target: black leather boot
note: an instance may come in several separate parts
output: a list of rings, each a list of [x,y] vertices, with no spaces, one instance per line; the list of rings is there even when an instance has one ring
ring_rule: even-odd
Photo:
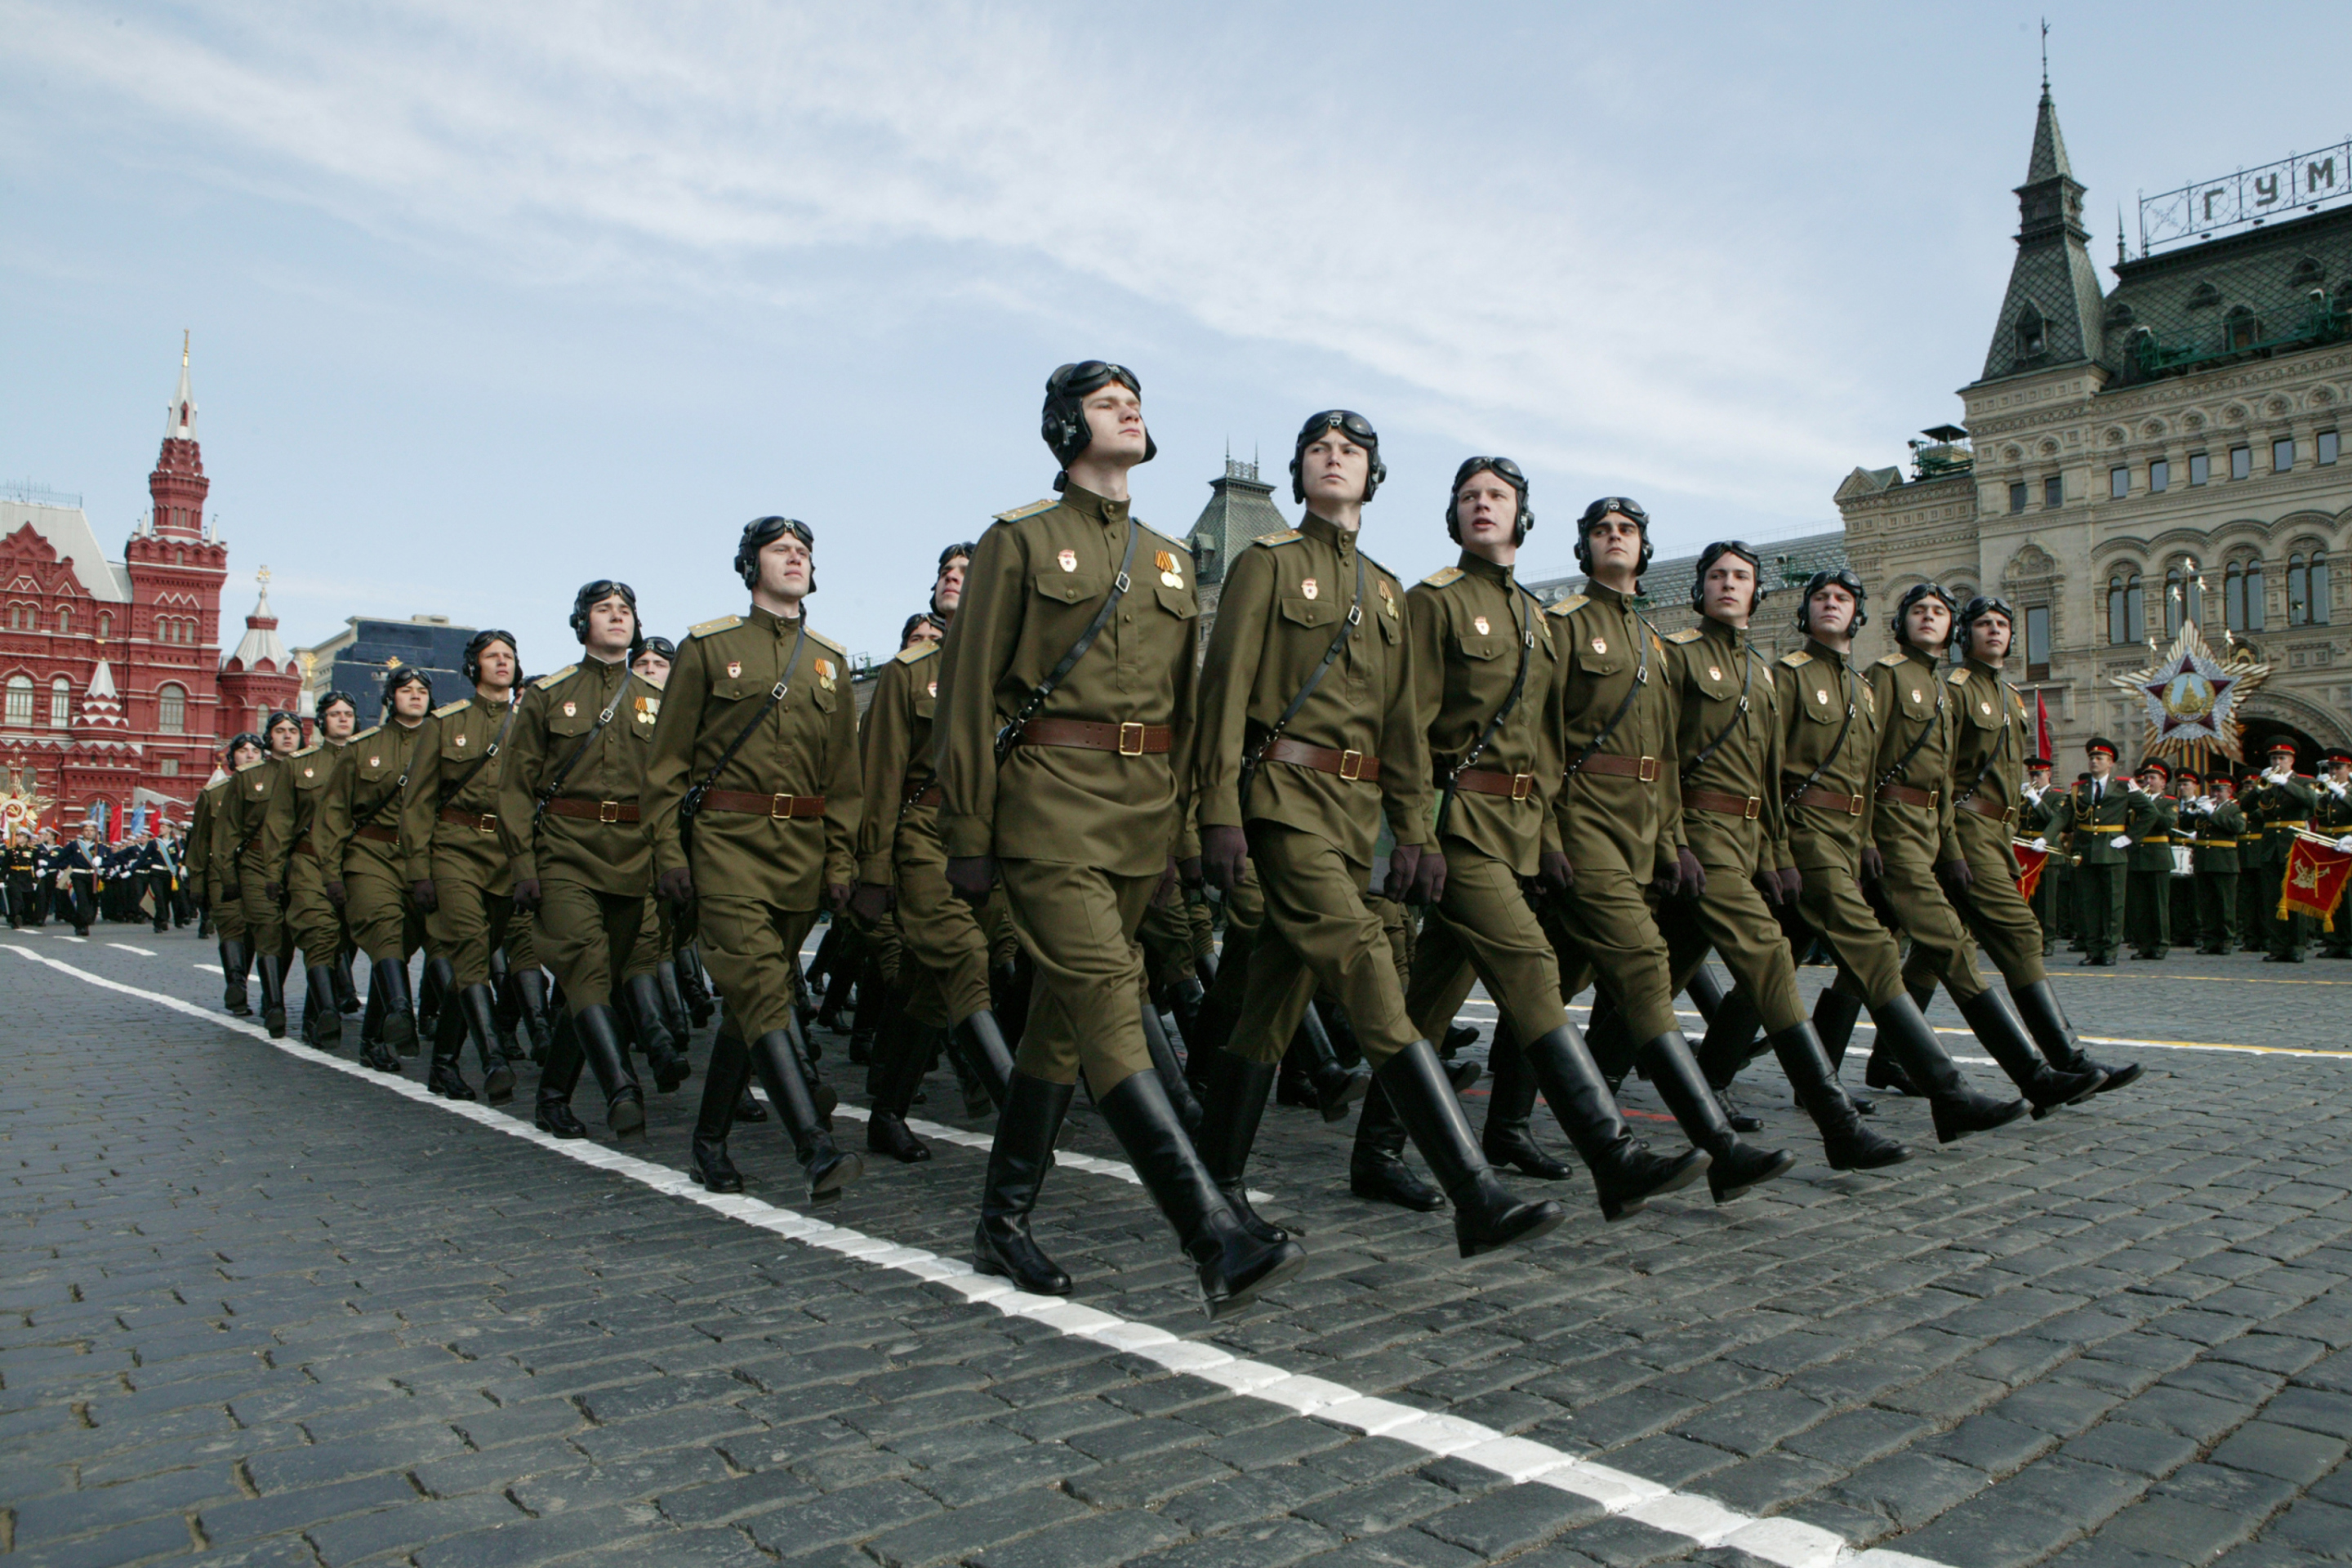
[[[1612,1094],[1621,1089],[1624,1079],[1639,1068],[1637,1045],[1605,990],[1596,992],[1584,1036],[1589,1052]]]
[[[2141,1064],[2135,1062],[2113,1068],[2096,1062],[2084,1051],[2050,983],[2046,979],[2025,986],[2009,985],[2009,992],[2025,1028],[2052,1066],[2063,1072],[2098,1071],[2106,1075],[2097,1092],[2104,1094],[2130,1084],[2144,1075]]]
[[[980,1273],[1011,1279],[1019,1289],[1034,1295],[1068,1296],[1073,1287],[1069,1277],[1039,1247],[1031,1234],[1030,1220],[1046,1171],[1052,1166],[1054,1144],[1075,1093],[1076,1086],[1057,1084],[1013,1071],[1000,1115],[988,1164],[974,1241],[974,1266]]]
[[[383,1035],[385,1015],[387,987],[380,972],[372,973],[370,987],[360,1026],[360,1061],[373,1070],[398,1073],[401,1069],[398,1058],[384,1044]]]
[[[1680,1031],[1670,1031],[1641,1046],[1636,1055],[1651,1083],[1692,1142],[1710,1156],[1706,1174],[1711,1194],[1717,1204],[1729,1202],[1792,1168],[1796,1158],[1786,1151],[1757,1150],[1743,1143],[1732,1130]]]
[[[1142,1184],[1175,1230],[1181,1246],[1195,1265],[1205,1310],[1212,1320],[1226,1318],[1304,1269],[1305,1250],[1293,1241],[1267,1242],[1250,1233],[1224,1198],[1188,1138],[1156,1069],[1132,1073],[1097,1100],[1097,1110],[1120,1143]]]
[[[1819,994],[1812,1016],[1813,1025],[1832,1065],[1833,1074],[1841,1072],[1855,1024],[1864,1006],[1864,999],[1856,993],[1834,984]],[[1848,1096],[1859,1115],[1874,1115],[1874,1103],[1865,1096]]]
[[[358,1014],[362,1009],[362,1003],[357,994],[352,968],[353,953],[348,950],[340,951],[333,965],[333,993],[338,1012],[343,1015]]]
[[[1493,1076],[1487,1114],[1480,1137],[1481,1151],[1492,1166],[1514,1169],[1532,1178],[1549,1181],[1563,1180],[1571,1173],[1570,1166],[1550,1157],[1533,1138],[1528,1126],[1538,1091],[1536,1074],[1528,1066],[1507,1025],[1498,1024],[1491,1040],[1487,1061]]]
[[[1822,1134],[1828,1163],[1838,1171],[1884,1168],[1908,1160],[1911,1152],[1900,1143],[1866,1129],[1841,1086],[1812,1024],[1801,1022],[1771,1037],[1771,1046],[1796,1095]]]
[[[444,1004],[451,999],[454,989],[454,966],[446,959],[429,957],[425,967],[423,984],[416,997],[415,1011],[418,1033],[421,1038],[437,1038]]]
[[[866,1125],[867,1151],[889,1156],[903,1164],[929,1161],[932,1152],[906,1127],[905,1118],[922,1074],[929,1048],[928,1033],[898,1009],[877,1038],[873,1097]]]
[[[805,1067],[790,1030],[776,1028],[749,1044],[752,1067],[769,1100],[784,1124],[794,1155],[807,1176],[809,1202],[819,1205],[838,1199],[842,1189],[864,1173],[864,1160],[857,1152],[838,1151],[811,1092]]]
[[[950,1032],[950,1046],[976,1076],[993,1109],[1001,1110],[1009,1092],[1013,1064],[1012,1051],[993,1013],[985,1008],[955,1024]],[[988,1106],[974,1110],[968,1104],[967,1112],[974,1116],[987,1114]]]
[[[1539,1084],[1553,1114],[1591,1172],[1604,1219],[1616,1222],[1641,1210],[1649,1199],[1684,1188],[1710,1168],[1710,1154],[1698,1149],[1662,1155],[1633,1136],[1599,1068],[1571,1025],[1564,1025],[1521,1050],[1529,1077]]]
[[[1160,1077],[1162,1090],[1173,1107],[1188,1135],[1197,1136],[1202,1125],[1203,1111],[1184,1075],[1183,1065],[1178,1059],[1157,1009],[1147,996],[1140,1001],[1139,1020],[1151,1065]]]
[[[1685,987],[1685,992],[1704,1021],[1712,1026],[1725,1001],[1731,994],[1709,966],[1702,963],[1692,973]]]
[[[2090,1099],[2105,1079],[2097,1068],[2069,1072],[2053,1068],[2037,1050],[2003,992],[1990,988],[1959,1002],[1959,1009],[1978,1038],[2032,1105],[2033,1118],[2039,1121],[2063,1106]]]
[[[2027,1113],[2026,1102],[1984,1095],[1970,1087],[1908,994],[1899,994],[1882,1006],[1871,1009],[1877,1034],[1902,1064],[1911,1080],[1926,1089],[1939,1142],[1949,1143],[1966,1136],[2002,1126]]]
[[[1028,964],[1016,961],[991,966],[992,1010],[998,1021],[1003,1037],[1016,1047],[1024,1029],[1031,991],[1032,974]]]
[[[331,1052],[340,1046],[341,1037],[341,1009],[335,994],[336,970],[331,964],[312,964],[306,967],[305,1040],[316,1048]]]
[[[1503,1185],[1476,1147],[1459,1102],[1452,1092],[1434,1048],[1427,1041],[1417,1041],[1394,1054],[1374,1075],[1454,1209],[1454,1226],[1460,1255],[1465,1258],[1517,1243],[1532,1241],[1565,1222],[1566,1211],[1555,1201],[1524,1201]]]
[[[495,1003],[489,984],[482,984],[463,987],[457,1001],[470,1033],[474,1036],[485,1075],[483,1096],[490,1105],[501,1105],[512,1100],[515,1077],[499,1043],[495,1020]]]
[[[590,1070],[593,1073],[605,1100],[608,1130],[616,1140],[645,1135],[645,1116],[642,1089],[630,1068],[624,1045],[624,1025],[615,1008],[608,1004],[581,1007],[572,1019],[572,1031]]]
[[[1354,1196],[1368,1201],[1385,1203],[1416,1212],[1432,1212],[1444,1205],[1444,1194],[1422,1180],[1402,1158],[1408,1133],[1389,1096],[1375,1077],[1365,1097],[1352,1144],[1349,1163],[1350,1192]]]
[[[498,1055],[509,1068],[525,1060],[528,1055],[519,1034],[521,1017],[520,999],[512,983],[512,971],[503,949],[493,949],[490,955],[488,984],[492,997],[493,1046]]]
[[[381,990],[383,1009],[379,1036],[383,1047],[395,1058],[392,1070],[399,1070],[397,1058],[415,1055],[417,1047],[417,1027],[405,960],[396,956],[371,962],[371,990]]]
[[[625,983],[636,1033],[658,1089],[666,1094],[674,1092],[690,1075],[690,1064],[667,1026],[658,980],[651,971],[631,977]]]
[[[1707,1029],[1695,1053],[1703,1074],[1734,1131],[1743,1133],[1762,1131],[1761,1120],[1745,1111],[1734,1098],[1733,1086],[1738,1076],[1752,1060],[1760,1040],[1761,1022],[1744,988],[1735,987],[1727,993],[1718,988],[1711,1005],[1701,1009],[1707,1018]],[[1712,973],[1703,966],[1696,973],[1708,976],[1713,986]]]
[[[1173,1016],[1185,1049],[1188,1072],[1192,1069],[1192,1054],[1201,1047],[1201,1011],[1206,1000],[1206,989],[1201,979],[1187,974],[1169,988],[1170,1009]]]
[[[663,1018],[681,1058],[688,1056],[693,1029],[682,990],[678,984],[674,964],[659,963],[652,973],[660,995]]]
[[[743,1095],[751,1072],[748,1049],[740,1038],[722,1033],[713,1042],[690,1145],[690,1175],[708,1191],[723,1194],[742,1192],[744,1184],[740,1173],[731,1162],[726,1145],[739,1100]]]
[[[1207,1083],[1203,1095],[1203,1129],[1196,1146],[1202,1162],[1246,1231],[1262,1242],[1275,1243],[1290,1240],[1290,1233],[1258,1215],[1247,1202],[1245,1184],[1246,1165],[1277,1070],[1274,1064],[1260,1064],[1220,1049],[1202,1068]]]
[[[1339,1063],[1318,1005],[1310,1001],[1302,1016],[1300,1037],[1305,1041],[1307,1076],[1319,1113],[1327,1123],[1344,1120],[1352,1105],[1362,1100],[1369,1090],[1371,1076],[1360,1069],[1352,1071]]]
[[[530,1056],[532,1063],[544,1067],[551,1048],[553,1033],[546,976],[539,967],[533,966],[513,973],[511,984],[520,1005],[522,1029],[530,1043]]]
[[[821,1080],[814,1066],[818,1049],[799,1026],[797,1017],[788,1013],[785,1027],[793,1052],[801,1068],[802,1081],[807,1091],[820,1124],[828,1131],[832,1131],[832,1116],[839,1102],[837,1092]]]
[[[431,1092],[455,1100],[474,1101],[479,1097],[461,1074],[461,1054],[467,1029],[462,1005],[453,994],[446,1001],[437,1018],[425,1084]]]
[[[869,1100],[880,1092],[893,1044],[903,1022],[906,990],[894,985],[883,995],[880,1014],[863,1064],[866,1068],[864,1082],[864,1091]]]
[[[572,1110],[571,1100],[586,1060],[572,1020],[566,1016],[556,1022],[549,1058],[542,1068],[535,1100],[534,1122],[539,1129],[564,1141],[585,1139],[590,1131]]]
[[[693,1028],[698,1029],[708,1026],[716,1012],[707,976],[703,970],[697,943],[688,943],[679,949],[672,960]]]
[[[879,1029],[887,989],[877,960],[869,954],[856,968],[856,989],[847,1059],[854,1065],[870,1065],[874,1042]]]
[[[286,1035],[288,1022],[281,959],[278,952],[264,952],[256,955],[255,962],[261,998],[261,1015],[267,1032],[271,1038],[282,1038]]]

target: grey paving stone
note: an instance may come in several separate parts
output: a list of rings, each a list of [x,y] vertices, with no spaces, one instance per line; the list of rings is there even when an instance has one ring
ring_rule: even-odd
[[[1564,1530],[1600,1519],[1604,1510],[1588,1500],[1545,1486],[1507,1486],[1421,1519],[1418,1528],[1439,1539],[1492,1559],[1506,1556],[1549,1540]]]
[[[1340,1538],[1330,1531],[1297,1519],[1273,1519],[1228,1531],[1210,1539],[1189,1542],[1136,1560],[1133,1568],[1275,1568],[1327,1553],[1340,1545]]]
[[[2173,1497],[2151,1497],[2117,1515],[2102,1531],[2103,1544],[2179,1562],[2199,1562],[2210,1559],[2250,1535],[2260,1522]]]
[[[1084,1503],[1050,1489],[1034,1488],[904,1525],[865,1541],[864,1550],[887,1568],[927,1568],[930,1564],[960,1560],[976,1552],[1002,1546],[1088,1512]]]
[[[1183,1540],[1184,1531],[1173,1523],[1147,1511],[1095,1514],[1071,1521],[1020,1541],[989,1550],[970,1560],[975,1568],[1112,1568]]]
[[[19,1550],[27,1565],[40,1564],[42,1568],[111,1568],[166,1553],[182,1554],[192,1550],[193,1541],[184,1519],[176,1515],[152,1519]]]
[[[2213,1449],[2210,1458],[2217,1465],[2258,1472],[2306,1487],[2333,1468],[2344,1458],[2346,1439],[2261,1419],[2243,1426]]]

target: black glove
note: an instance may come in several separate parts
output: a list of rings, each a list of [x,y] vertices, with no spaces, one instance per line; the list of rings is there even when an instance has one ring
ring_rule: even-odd
[[[1955,893],[1964,892],[1971,887],[1974,879],[1972,871],[1965,858],[1957,858],[1941,863],[1937,868],[1937,874],[1948,889]]]
[[[870,925],[877,921],[895,906],[895,889],[888,884],[860,883],[850,898],[850,912],[860,922]]]
[[[437,910],[438,904],[437,890],[433,880],[429,878],[412,882],[410,889],[411,900],[421,912],[429,914]]]
[[[1433,906],[1441,903],[1447,881],[1447,865],[1444,854],[1434,848],[1424,848],[1412,873],[1405,901],[1410,903]]]
[[[1703,896],[1706,890],[1706,879],[1704,868],[1693,851],[1687,846],[1678,849],[1676,871],[1676,892],[1679,897],[1694,899]]]
[[[1388,868],[1381,889],[1383,896],[1392,901],[1403,901],[1407,897],[1414,876],[1424,852],[1421,846],[1394,845],[1391,849]]]
[[[327,881],[324,885],[324,891],[331,903],[339,910],[344,908],[347,900],[347,891],[344,883],[339,879]],[[199,908],[205,907],[200,903]]]
[[[853,895],[853,887],[845,883],[828,883],[825,887],[824,896],[825,906],[833,914],[839,915],[845,910]]]
[[[282,905],[286,902],[285,889],[281,884],[274,881],[265,881],[265,896],[270,902]]]
[[[537,878],[517,879],[512,887],[510,896],[513,910],[521,913],[532,913],[539,910],[542,902],[543,891],[541,882]]]
[[[1150,899],[1150,905],[1155,908],[1163,908],[1176,899],[1180,884],[1179,874],[1172,856],[1167,862],[1160,879]]]
[[[656,894],[677,910],[684,910],[694,900],[694,887],[690,869],[681,867],[660,872],[656,881]]]
[[[1863,847],[1860,852],[1860,873],[1862,880],[1866,883],[1874,883],[1882,879],[1885,874],[1885,863],[1883,854],[1875,845]]]
[[[1204,870],[1202,858],[1198,855],[1179,858],[1176,863],[1180,880],[1187,895],[1197,894],[1204,884]]]
[[[227,901],[234,903],[241,900],[241,889],[238,884],[231,883],[222,889],[222,895]]]
[[[1544,889],[1556,894],[1565,892],[1574,887],[1576,879],[1575,868],[1563,851],[1541,851],[1538,857],[1538,880]]]
[[[1212,826],[1202,827],[1201,862],[1203,874],[1221,892],[1231,893],[1241,885],[1246,874],[1247,845],[1244,830],[1237,826]]]
[[[945,877],[958,896],[977,906],[985,903],[995,880],[995,867],[992,856],[949,857]]]
[[[1794,867],[1781,868],[1775,875],[1783,894],[1785,901],[1793,905],[1799,900],[1803,888],[1803,879],[1801,870]]]

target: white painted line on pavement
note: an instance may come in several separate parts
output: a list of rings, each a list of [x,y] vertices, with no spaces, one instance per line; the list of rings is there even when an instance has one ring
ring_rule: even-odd
[[[970,1264],[817,1220],[745,1194],[710,1194],[681,1173],[604,1145],[556,1139],[524,1121],[478,1103],[443,1100],[412,1079],[381,1074],[178,998],[124,984],[8,943],[25,958],[103,989],[134,996],[257,1039],[285,1053],[761,1229],[808,1246],[936,1283],[1008,1316],[1019,1316],[1319,1420],[1405,1443],[1434,1457],[1461,1458],[1517,1481],[1539,1484],[1591,1500],[1606,1510],[1709,1546],[1730,1546],[1787,1568],[1942,1568],[1929,1560],[1884,1549],[1857,1550],[1832,1531],[1787,1518],[1764,1519],[1465,1419],[1365,1395],[1329,1380],[1298,1374],[1064,1299],[1024,1294],[1002,1279],[981,1275]]]
[[[155,956],[153,951],[132,946],[126,943],[110,942],[106,945],[142,956]]]

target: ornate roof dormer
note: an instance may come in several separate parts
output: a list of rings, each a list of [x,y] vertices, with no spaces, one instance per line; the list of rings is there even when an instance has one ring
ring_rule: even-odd
[[[2073,177],[2053,98],[2044,79],[2026,182],[2015,190],[2020,205],[2019,252],[1979,381],[2084,363],[2101,355],[2104,298],[2088,248],[2083,209],[2084,187]]]

